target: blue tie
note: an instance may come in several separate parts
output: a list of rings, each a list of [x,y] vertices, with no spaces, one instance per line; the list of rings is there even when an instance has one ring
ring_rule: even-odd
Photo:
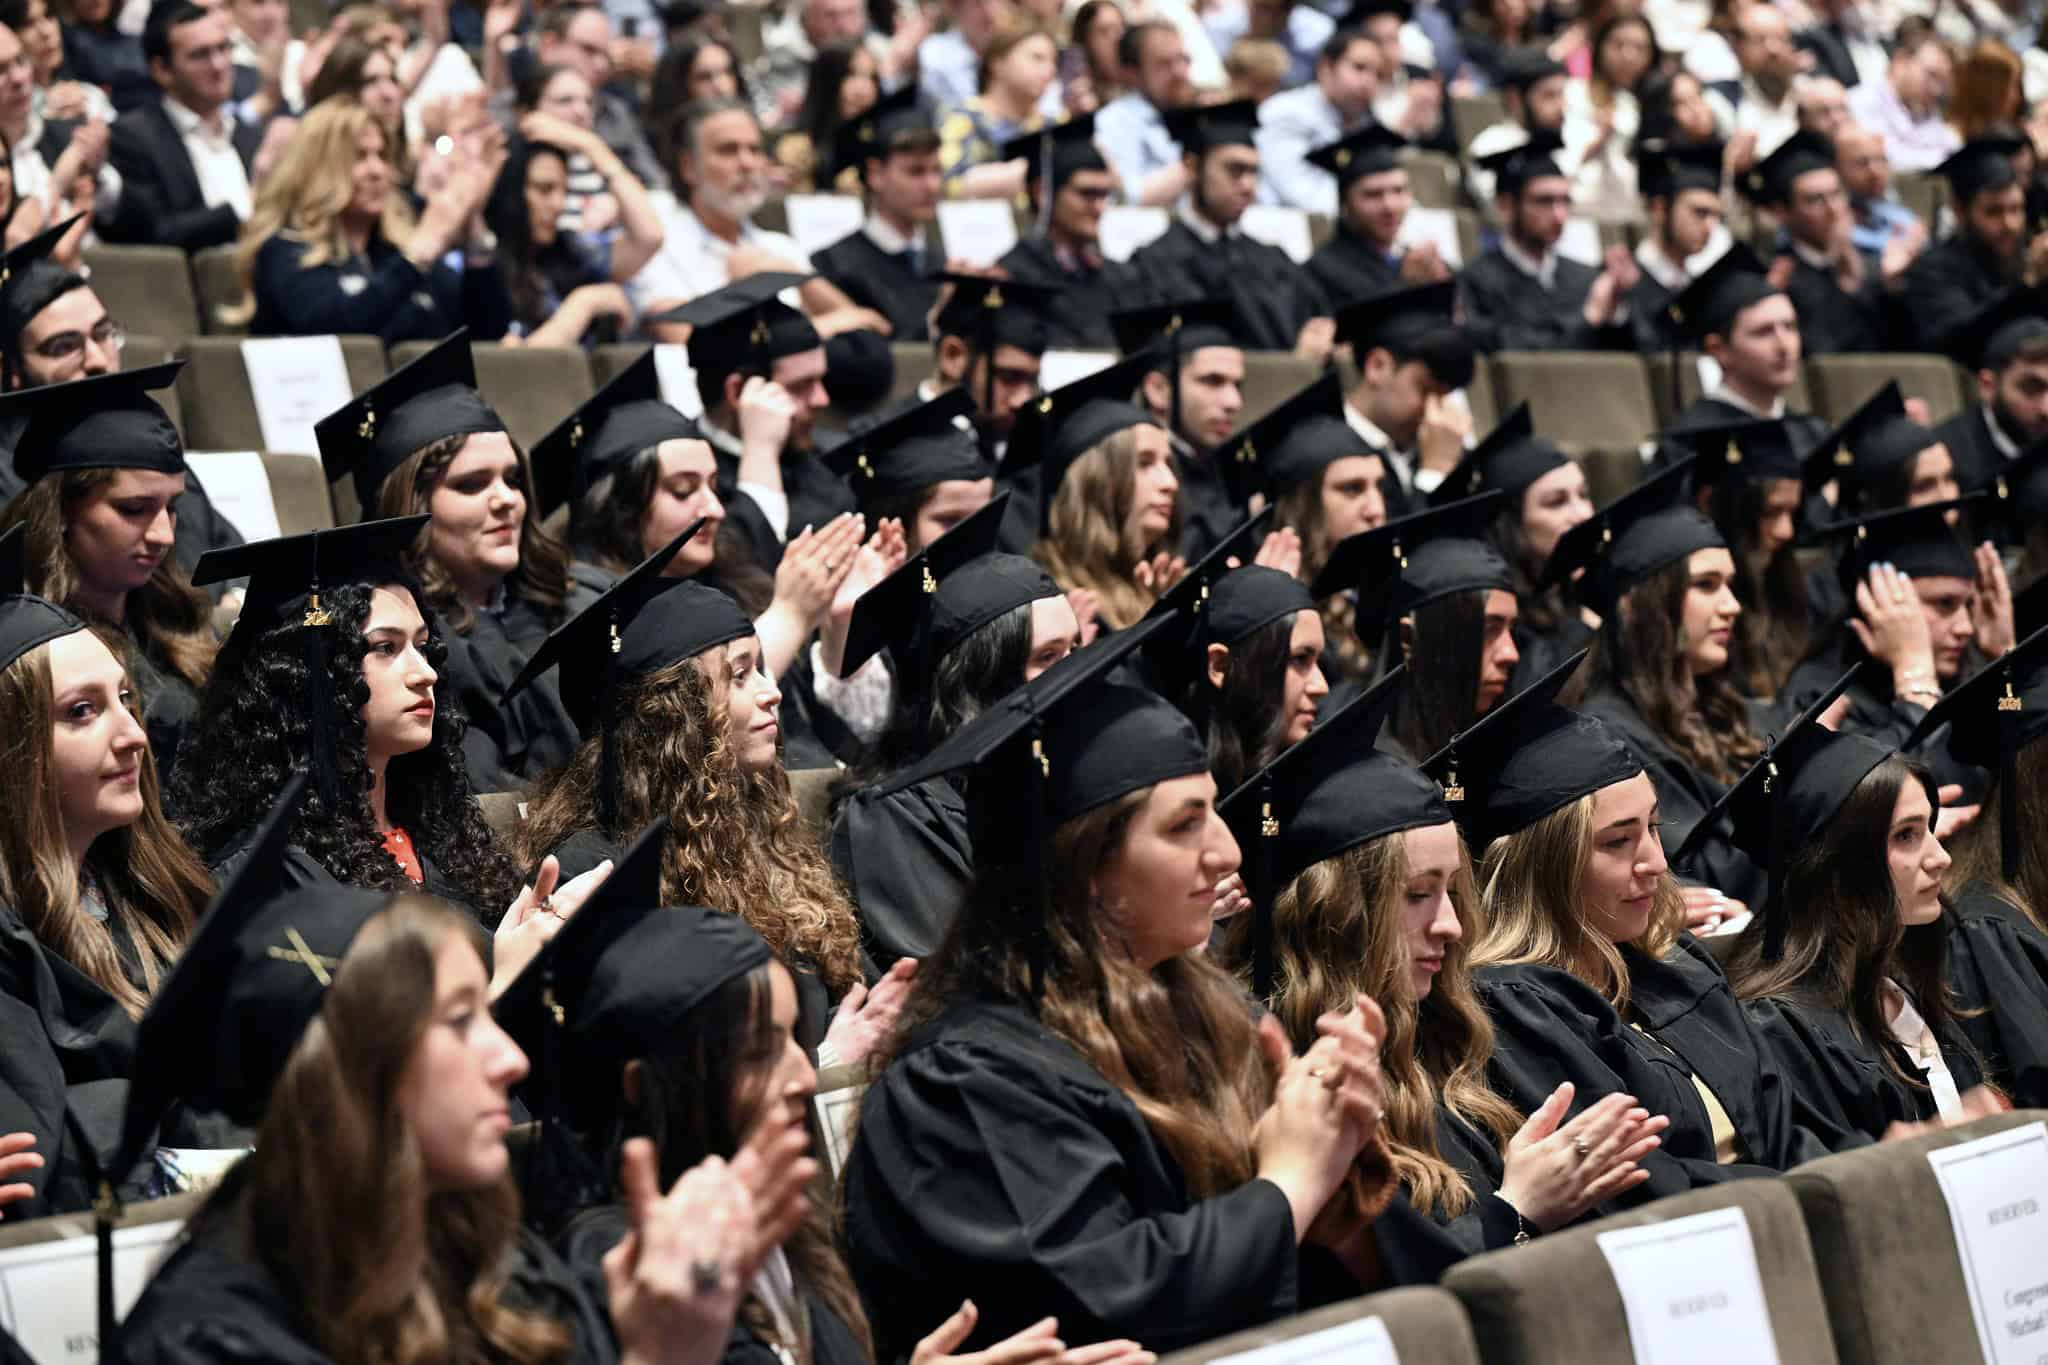
[[[899,254],[899,259],[913,275],[921,278],[924,274],[924,250],[920,244],[913,243]]]

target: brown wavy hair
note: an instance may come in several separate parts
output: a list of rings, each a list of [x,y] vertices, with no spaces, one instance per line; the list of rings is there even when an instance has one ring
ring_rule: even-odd
[[[509,1174],[487,1190],[430,1193],[419,1148],[395,1100],[407,1066],[434,1019],[437,951],[449,934],[474,935],[464,916],[428,897],[400,895],[363,928],[340,965],[319,1012],[295,1047],[273,1090],[245,1174],[213,1200],[246,1221],[251,1243],[326,1355],[345,1365],[395,1365],[489,1358],[525,1364],[566,1360],[571,1342],[563,1324],[505,1302],[509,1268],[519,1231],[519,1196]]]
[[[520,562],[507,581],[508,590],[541,609],[552,625],[564,618],[568,581],[568,560],[561,543],[545,528],[534,501],[535,484],[528,454],[507,434],[520,469],[521,487],[526,503],[519,536]],[[432,494],[470,435],[456,434],[436,440],[410,454],[385,478],[378,492],[375,518],[395,518],[428,512]],[[405,564],[416,575],[437,618],[456,634],[468,634],[474,623],[474,610],[449,575],[429,551],[431,527],[422,527],[415,545],[405,556]]]
[[[115,632],[132,636],[153,662],[197,690],[205,687],[218,646],[212,626],[212,604],[207,595],[191,585],[188,574],[172,555],[166,555],[144,584],[126,595],[122,622],[104,622]],[[75,596],[80,576],[64,542],[64,527],[77,505],[111,485],[121,470],[95,468],[52,472],[32,483],[0,512],[0,531],[20,523],[24,528],[24,558],[28,591],[64,606],[98,624],[102,620]]]
[[[1685,598],[1692,582],[1688,556],[1644,579],[1623,595],[1619,609],[1607,617],[1594,642],[1586,671],[1589,693],[1609,685],[1631,701],[1650,729],[1693,768],[1725,786],[1734,783],[1762,752],[1763,744],[1750,728],[1746,701],[1736,686],[1733,666],[1696,678],[1688,665],[1681,625]]]
[[[1129,529],[1137,456],[1135,427],[1116,432],[1086,452],[1068,468],[1052,500],[1047,535],[1034,546],[1032,554],[1064,589],[1084,588],[1096,593],[1101,622],[1116,630],[1136,624],[1152,606],[1157,595],[1140,588],[1134,577],[1135,568],[1160,546],[1178,546],[1185,502],[1177,496],[1173,518],[1166,532],[1156,542],[1140,543]]]
[[[139,1018],[162,977],[176,958],[213,891],[212,878],[163,813],[155,762],[146,745],[140,757],[141,814],[133,824],[100,834],[74,873],[65,840],[52,749],[54,685],[47,643],[29,651],[0,672],[0,765],[9,777],[0,787],[0,903],[11,909],[38,940],[99,985],[129,1016]],[[144,986],[137,988],[125,973],[111,928],[117,923],[131,941],[140,963]],[[104,902],[108,919],[100,921],[81,906],[80,885],[89,882]],[[140,706],[131,700],[128,709],[139,725]]]
[[[2048,841],[2038,833],[2048,829],[2048,747],[2032,745],[2019,749],[2014,772],[2017,822],[2024,833],[2018,842],[2020,859],[2016,875],[2008,879],[2003,868],[2003,775],[1997,765],[1992,766],[1990,782],[1982,798],[1980,815],[1945,843],[1953,859],[1947,882],[1949,893],[1955,895],[1976,882],[2026,915],[2036,928],[2048,934]]]
[[[532,865],[582,830],[594,829],[608,841],[621,844],[659,815],[671,820],[661,860],[664,903],[700,905],[738,915],[755,929],[784,963],[808,958],[835,997],[861,979],[855,914],[814,835],[803,821],[781,762],[760,773],[743,773],[727,734],[727,649],[721,645],[622,688],[613,706],[618,788],[611,827],[598,825],[601,737],[586,739],[567,765],[541,778],[528,798],[528,816],[519,828],[517,848]]]
[[[1487,1086],[1486,1074],[1494,1031],[1472,988],[1467,944],[1479,929],[1479,900],[1470,859],[1460,837],[1460,863],[1448,889],[1466,936],[1446,947],[1443,969],[1426,999],[1415,1001],[1401,924],[1401,900],[1408,876],[1403,834],[1397,833],[1363,843],[1308,868],[1274,899],[1275,994],[1267,1003],[1300,1051],[1316,1041],[1319,1016],[1350,1008],[1357,993],[1367,994],[1380,1004],[1387,1021],[1379,1058],[1385,1087],[1384,1133],[1394,1173],[1418,1207],[1441,1218],[1457,1217],[1471,1205],[1472,1193],[1464,1178],[1442,1155],[1436,1136],[1436,1110],[1440,1104],[1504,1147],[1523,1123],[1523,1114]],[[1227,955],[1248,982],[1252,915],[1240,913],[1230,924]]]
[[[1485,856],[1481,878],[1484,929],[1469,955],[1473,967],[1530,963],[1564,970],[1595,989],[1619,1012],[1627,1008],[1630,986],[1628,967],[1619,946],[1588,923],[1582,912],[1585,867],[1593,846],[1595,793],[1589,793],[1516,832],[1494,840]],[[1684,900],[1678,884],[1667,872],[1657,887],[1646,933],[1629,945],[1652,959],[1661,959],[1675,946],[1685,923]]]
[[[1302,540],[1300,579],[1311,584],[1325,566],[1335,543],[1328,531],[1323,512],[1322,485],[1328,469],[1316,478],[1298,483],[1276,498],[1272,528],[1293,528]],[[1373,648],[1358,638],[1356,607],[1349,593],[1336,592],[1320,601],[1317,608],[1325,629],[1325,657],[1334,655],[1343,667],[1345,677],[1361,679],[1372,677]]]

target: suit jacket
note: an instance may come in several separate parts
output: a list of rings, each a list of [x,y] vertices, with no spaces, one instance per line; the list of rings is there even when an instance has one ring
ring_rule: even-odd
[[[109,160],[122,177],[124,187],[119,212],[105,233],[109,240],[126,243],[175,245],[189,252],[235,241],[241,223],[228,205],[209,207],[180,134],[159,99],[142,104],[114,122],[109,141]],[[260,127],[234,119],[230,139],[247,170],[264,135]]]

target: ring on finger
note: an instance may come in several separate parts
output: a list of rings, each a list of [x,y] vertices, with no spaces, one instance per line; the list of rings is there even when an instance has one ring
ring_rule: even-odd
[[[1584,1159],[1590,1154],[1591,1146],[1584,1138],[1574,1138],[1572,1145],[1579,1158]]]

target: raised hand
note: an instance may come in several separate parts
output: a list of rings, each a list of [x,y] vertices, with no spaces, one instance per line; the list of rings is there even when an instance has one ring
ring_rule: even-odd
[[[1559,1085],[1508,1143],[1499,1197],[1517,1209],[1525,1220],[1546,1231],[1565,1225],[1598,1204],[1647,1180],[1650,1174],[1636,1163],[1662,1143],[1659,1135],[1670,1124],[1667,1116],[1652,1116],[1629,1095],[1607,1095],[1560,1128],[1559,1123],[1572,1102],[1573,1088],[1569,1082]]]
[[[894,1029],[911,992],[912,981],[918,965],[916,960],[906,958],[897,960],[871,990],[858,983],[842,999],[827,1030],[824,1044],[838,1065],[860,1065]]]
[[[631,1230],[603,1260],[610,1314],[624,1361],[637,1365],[713,1365],[720,1357],[748,1281],[744,1275],[758,1237],[756,1213],[747,1187],[719,1157],[708,1158],[684,1174],[667,1195],[659,1193],[655,1147],[646,1137],[627,1141],[621,1155],[621,1188]]]
[[[4,1216],[4,1206],[34,1197],[34,1185],[14,1179],[45,1166],[44,1158],[32,1150],[36,1141],[36,1135],[27,1131],[0,1135],[0,1181],[10,1182],[0,1185],[0,1216]]]

